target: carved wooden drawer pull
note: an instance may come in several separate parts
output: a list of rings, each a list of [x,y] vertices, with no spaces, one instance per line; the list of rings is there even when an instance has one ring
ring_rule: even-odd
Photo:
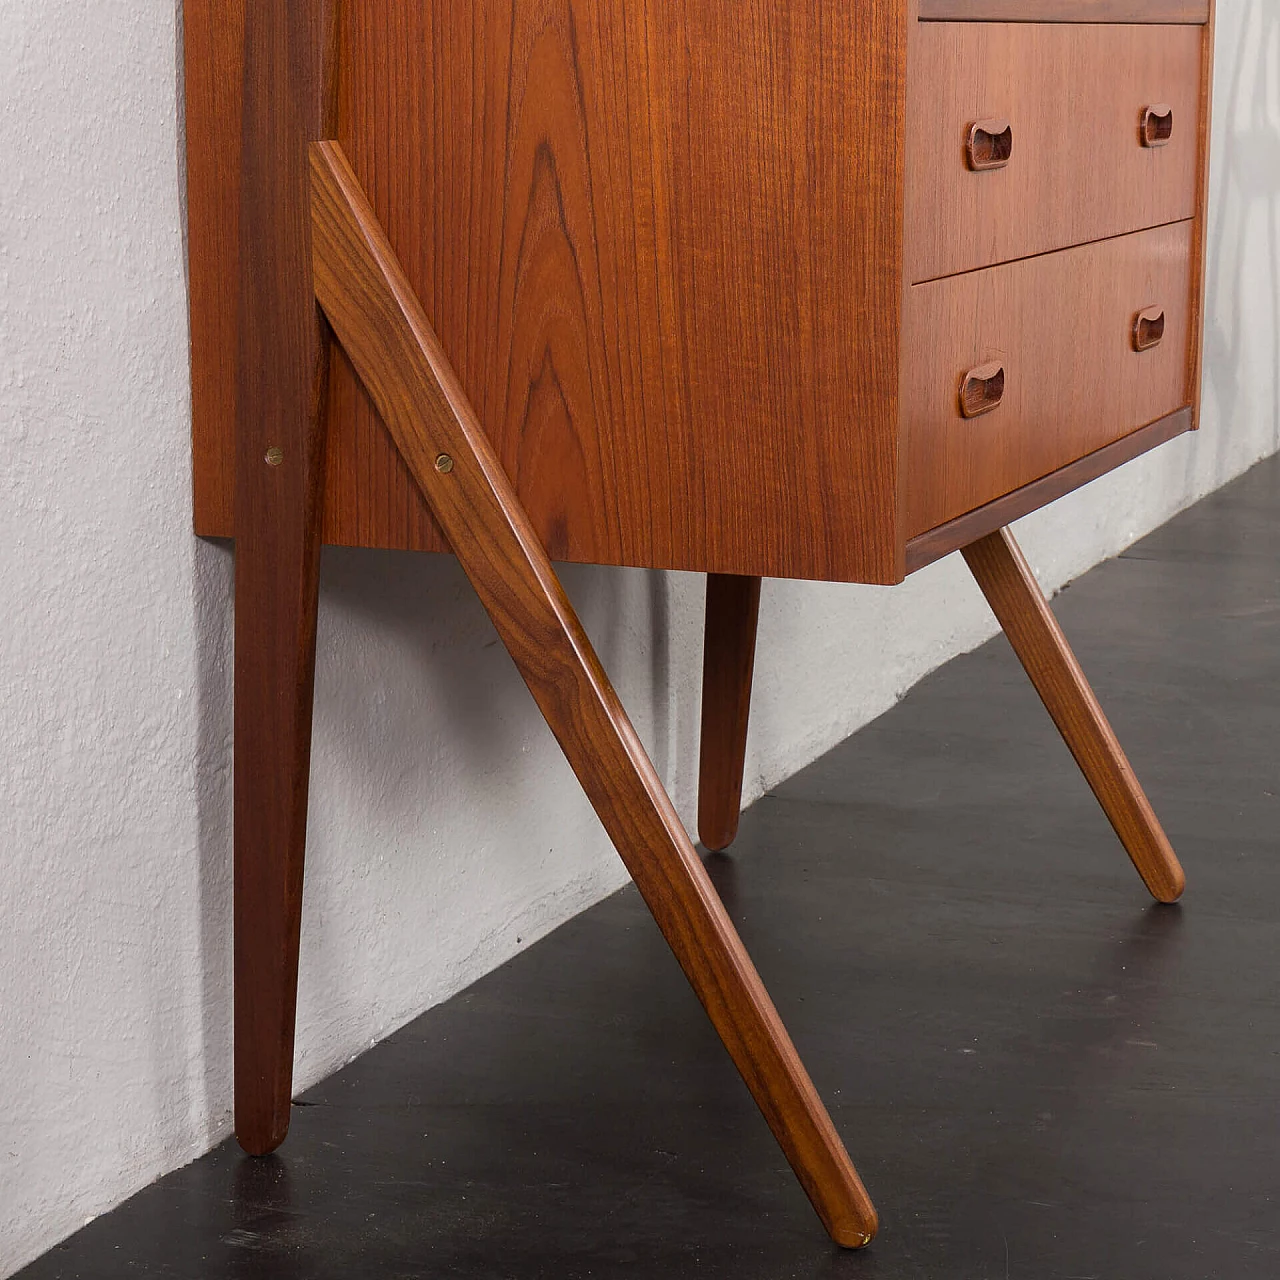
[[[1145,147],[1157,147],[1165,145],[1170,141],[1173,129],[1173,114],[1171,106],[1164,104],[1155,104],[1144,107],[1141,124],[1141,141]]]
[[[966,144],[966,156],[968,167],[976,172],[1001,168],[1008,164],[1012,153],[1013,137],[1011,125],[1007,119],[987,119],[971,124]]]
[[[1004,394],[1006,377],[1003,365],[997,361],[973,368],[964,376],[960,391],[960,408],[963,418],[973,418],[994,410],[1000,405]]]
[[[1165,329],[1165,313],[1162,307],[1156,306],[1147,308],[1137,314],[1134,321],[1132,336],[1134,350],[1140,352],[1157,346],[1163,338]]]

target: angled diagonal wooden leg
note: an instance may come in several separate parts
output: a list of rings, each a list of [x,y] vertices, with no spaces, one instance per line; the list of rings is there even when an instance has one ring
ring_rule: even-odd
[[[595,809],[828,1230],[844,1246],[861,1246],[873,1237],[876,1221],[872,1205],[707,874],[521,507],[351,169],[336,143],[312,147],[315,293],[413,475]]]
[[[1011,532],[1006,527],[964,548],[964,557],[1014,649],[1148,889],[1159,902],[1175,902],[1182,894],[1186,880],[1178,859]]]
[[[701,734],[698,827],[703,844],[711,851],[725,850],[733,842],[738,830],[761,587],[761,578],[709,573],[707,581]]]
[[[238,1141],[250,1154],[266,1154],[282,1142],[289,1126],[310,751],[323,470],[322,410],[330,339],[311,290],[308,144],[327,131],[332,58],[333,0],[299,4],[262,0],[246,8],[245,146],[240,227],[240,295],[235,484],[234,895],[234,1004],[235,1122]]]

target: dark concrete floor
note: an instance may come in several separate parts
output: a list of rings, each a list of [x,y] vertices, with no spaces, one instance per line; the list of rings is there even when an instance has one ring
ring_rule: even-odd
[[[273,1277],[711,1277],[1004,1278],[1008,1280],[1244,1280],[1280,1277],[1280,460],[1275,458],[1076,583],[1055,606],[1189,871],[1182,907],[1152,906],[1002,638],[940,669],[891,712],[765,798],[746,815],[734,857],[711,859],[717,882],[881,1211],[882,1233],[870,1250],[852,1255],[832,1248],[633,890],[618,893],[305,1095],[278,1159],[249,1161],[229,1143],[143,1192],[22,1273],[23,1277]]]

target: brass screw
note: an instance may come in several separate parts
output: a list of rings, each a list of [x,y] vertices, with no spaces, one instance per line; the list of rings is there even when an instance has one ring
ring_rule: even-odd
[[[449,474],[454,468],[454,460],[449,454],[441,453],[436,459],[435,464],[437,471],[443,474]]]
[[[283,449],[277,446],[272,446],[266,450],[265,459],[267,465],[274,467],[280,466],[284,459]]]

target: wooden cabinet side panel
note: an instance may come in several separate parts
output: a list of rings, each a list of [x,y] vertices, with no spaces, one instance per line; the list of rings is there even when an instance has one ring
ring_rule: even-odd
[[[233,530],[233,507],[238,285],[237,246],[239,215],[243,68],[244,0],[185,0],[183,12],[187,150],[188,215],[194,527],[201,536],[230,536]]]
[[[598,0],[521,0],[505,5],[371,2],[345,8],[340,138],[539,534],[554,558],[771,575],[889,580],[901,575],[897,514],[897,382],[901,247],[901,152],[867,144],[859,120],[890,140],[902,136],[905,15],[898,0],[874,0],[853,12],[816,0],[780,7],[766,0],[728,7],[706,0],[619,5]],[[435,548],[444,544],[344,360],[333,365],[326,539],[357,544]]]

